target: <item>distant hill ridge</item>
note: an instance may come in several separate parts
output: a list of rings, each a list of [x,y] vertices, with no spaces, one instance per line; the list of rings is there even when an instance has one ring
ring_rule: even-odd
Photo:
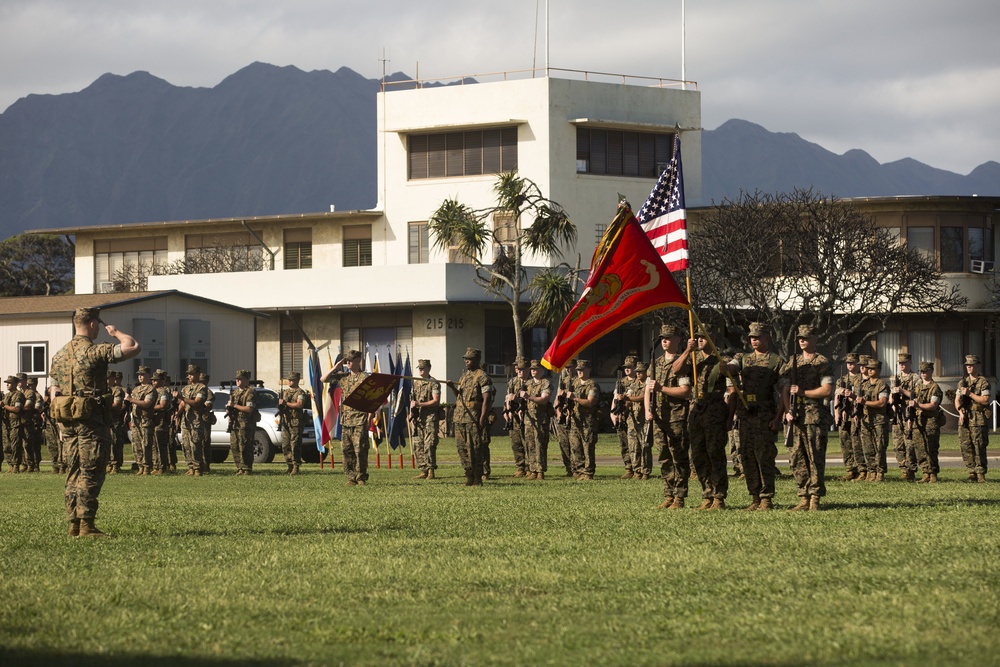
[[[340,210],[371,208],[376,202],[376,96],[380,84],[347,68],[306,72],[294,67],[253,63],[211,88],[177,87],[144,71],[122,76],[105,74],[81,92],[56,95],[28,95],[0,115],[0,237],[38,228],[324,211],[333,203]],[[908,194],[1000,194],[1000,162],[987,162],[965,177],[907,159],[883,165],[859,149],[839,156],[793,134],[772,132],[747,121],[733,120],[703,134],[703,203],[739,196],[739,190],[785,192],[799,186],[842,197]],[[396,72],[394,80],[410,78]]]

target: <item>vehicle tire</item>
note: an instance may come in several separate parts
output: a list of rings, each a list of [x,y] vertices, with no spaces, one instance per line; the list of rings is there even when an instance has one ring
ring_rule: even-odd
[[[221,448],[211,448],[211,463],[218,464],[224,462],[228,458],[230,453],[229,449]]]
[[[257,428],[255,432],[254,443],[254,454],[253,459],[254,463],[270,463],[275,456],[276,450],[271,444],[266,432],[261,428]]]

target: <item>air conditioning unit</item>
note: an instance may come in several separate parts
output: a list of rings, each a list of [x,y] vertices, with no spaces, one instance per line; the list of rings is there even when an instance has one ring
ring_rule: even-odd
[[[114,290],[114,282],[110,281],[99,281],[98,284],[98,293],[112,293]]]
[[[981,260],[970,260],[970,268],[971,272],[981,274],[992,272],[994,268],[994,262]]]
[[[503,364],[486,364],[485,369],[487,374],[493,376],[502,376],[506,375],[506,366]]]

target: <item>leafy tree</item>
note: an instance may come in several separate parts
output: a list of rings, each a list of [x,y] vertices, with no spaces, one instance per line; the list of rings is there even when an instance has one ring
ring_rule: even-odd
[[[576,228],[560,205],[544,197],[535,183],[512,172],[499,174],[494,189],[497,205],[481,209],[472,209],[454,199],[445,200],[431,217],[428,227],[434,246],[445,251],[452,249],[463,259],[474,265],[476,274],[475,282],[487,293],[511,305],[517,355],[525,357],[520,306],[522,299],[529,298],[537,305],[529,316],[530,322],[549,323],[561,308],[560,320],[573,305],[575,294],[568,302],[567,279],[560,280],[559,270],[548,269],[541,271],[530,282],[523,264],[524,256],[529,253],[548,258],[561,257],[561,246],[573,246],[576,240]],[[489,256],[492,250],[492,263],[485,263]],[[525,217],[530,224],[521,224]]]
[[[186,258],[166,264],[156,264],[152,262],[141,262],[137,264],[127,264],[118,269],[112,279],[114,292],[123,292],[146,291],[150,275],[169,275],[261,271],[265,268],[264,257],[258,246],[217,243],[212,246],[201,248],[196,252],[191,252]]]
[[[929,258],[907,248],[889,230],[878,226],[874,218],[835,198],[825,198],[809,190],[797,190],[790,194],[743,193],[738,200],[723,200],[691,229],[690,251],[695,304],[731,327],[741,327],[749,320],[760,320],[770,324],[776,345],[786,353],[793,352],[797,326],[810,323],[816,328],[820,345],[836,355],[849,335],[860,333],[855,351],[885,329],[890,317],[911,312],[950,312],[967,304],[957,287],[944,284],[941,273]]]
[[[49,235],[21,234],[0,241],[0,296],[22,296],[63,294],[72,292],[74,281],[74,247],[60,236]]]

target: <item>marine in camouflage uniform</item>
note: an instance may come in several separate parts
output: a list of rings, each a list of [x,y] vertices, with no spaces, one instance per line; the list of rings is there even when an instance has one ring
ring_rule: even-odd
[[[457,383],[448,380],[447,384],[457,396],[454,418],[456,444],[460,460],[466,474],[466,486],[476,486],[482,484],[484,473],[484,453],[483,434],[488,422],[488,413],[491,409],[493,390],[492,380],[480,367],[481,352],[477,349],[469,347],[463,357],[465,364],[465,370]]]
[[[152,415],[154,436],[152,476],[171,472],[171,467],[169,451],[173,449],[173,445],[170,441],[170,426],[173,413],[173,405],[170,393],[168,375],[163,369],[157,369],[153,375],[153,386],[156,392],[156,397]]]
[[[186,476],[201,476],[203,464],[205,458],[204,449],[206,445],[204,424],[207,420],[208,411],[206,405],[208,395],[207,388],[200,381],[201,371],[199,366],[190,363],[185,372],[187,383],[178,391],[173,393],[173,397],[178,403],[181,422],[182,449],[187,469]]]
[[[634,372],[636,361],[635,356],[628,356],[623,360],[622,370],[623,376],[618,378],[614,390],[612,400],[612,407],[610,418],[618,439],[624,468],[622,479],[630,479],[639,474],[635,470],[635,452],[631,449],[628,434],[628,402],[626,396],[629,388],[634,382]],[[621,414],[616,414],[615,407],[620,405]]]
[[[828,428],[830,424],[830,413],[824,403],[833,393],[833,381],[832,370],[829,360],[815,350],[817,337],[810,325],[802,325],[798,327],[797,340],[801,353],[795,356],[793,361],[786,362],[779,373],[786,419],[791,430],[791,444],[790,463],[800,502],[793,510],[820,510],[820,500],[826,493],[824,478]]]
[[[860,434],[867,472],[866,480],[870,482],[882,482],[887,468],[886,456],[889,433],[888,403],[889,389],[884,380],[880,378],[881,362],[871,358],[865,366],[866,379],[859,384]]]
[[[848,414],[848,408],[854,401],[855,389],[859,379],[858,366],[859,356],[854,353],[847,353],[845,360],[847,372],[837,380],[835,392],[835,421],[838,427],[839,436],[842,452],[842,458],[846,471],[843,481],[850,481],[856,479],[859,474],[859,468],[866,475],[863,460],[859,462],[856,458],[854,440],[860,437],[856,430],[856,423]]]
[[[249,384],[251,374],[249,370],[239,369],[235,375],[237,386],[231,393],[227,408],[231,418],[230,447],[232,456],[237,468],[235,475],[251,475],[254,459],[254,449],[256,426],[256,392]]]
[[[729,408],[726,402],[726,387],[727,381],[724,365],[715,355],[711,354],[708,342],[711,335],[707,325],[702,324],[694,339],[689,340],[687,348],[673,364],[675,368],[692,360],[695,368],[693,394],[688,417],[688,430],[690,441],[691,460],[702,488],[702,503],[698,509],[705,510],[725,510],[725,500],[728,494],[727,455],[727,422],[729,418]]]
[[[137,466],[137,475],[148,475],[152,472],[153,460],[153,451],[155,440],[152,411],[157,399],[157,392],[151,383],[152,373],[148,366],[140,366],[137,370],[138,385],[133,389],[129,401],[132,406],[132,425],[131,438],[134,456]]]
[[[289,475],[298,475],[302,460],[302,440],[306,422],[305,409],[311,399],[310,395],[299,387],[300,374],[296,372],[290,372],[287,377],[289,385],[282,393],[279,403],[279,409],[284,406],[281,425],[282,450]]]
[[[959,425],[958,432],[963,461],[969,474],[969,481],[985,482],[988,469],[987,456],[989,422],[992,415],[990,409],[990,385],[987,379],[981,375],[981,361],[978,355],[967,355],[965,359],[965,374],[958,385],[955,400],[955,407],[959,414]]]
[[[560,453],[567,477],[573,476],[575,467],[572,457],[572,452],[569,441],[569,420],[570,412],[568,402],[565,398],[576,378],[576,359],[572,359],[559,375],[557,393],[554,406],[556,419],[552,422],[560,449]]]
[[[343,465],[347,486],[365,486],[368,480],[369,432],[370,414],[342,403],[340,411],[342,453],[343,457]],[[368,374],[361,371],[362,353],[357,350],[349,350],[346,354],[323,378],[323,382],[335,383],[341,388],[342,396],[347,397],[357,385],[364,381]],[[348,369],[346,373],[337,370],[346,365]]]
[[[645,413],[647,421],[652,421],[653,446],[657,448],[664,488],[664,499],[658,508],[676,510],[684,507],[691,471],[688,450],[687,420],[688,416],[688,400],[691,395],[690,365],[686,364],[679,370],[674,370],[674,362],[680,354],[680,334],[674,325],[662,325],[659,340],[664,353],[655,363],[651,377],[646,380]]]
[[[413,434],[412,439],[417,466],[421,471],[415,478],[422,479],[434,479],[437,467],[436,454],[439,437],[439,432],[441,387],[438,381],[430,377],[431,363],[428,359],[419,359],[416,364],[420,379],[414,380],[411,398],[411,420],[413,424]]]
[[[105,331],[118,342],[94,344],[100,330],[99,309],[81,308],[76,310],[73,318],[75,337],[54,355],[51,365],[52,384],[49,389],[52,403],[71,401],[77,409],[72,410],[72,418],[63,421],[62,428],[69,468],[64,493],[67,517],[70,524],[69,535],[74,536],[103,536],[94,523],[99,504],[98,498],[105,479],[107,462],[110,454],[110,398],[107,387],[107,365],[139,355],[141,347],[131,336],[119,331],[112,325],[105,325]]]
[[[205,386],[206,397],[204,407],[204,418],[202,421],[202,431],[200,436],[203,442],[202,453],[203,455],[200,467],[202,474],[209,474],[212,460],[211,431],[213,425],[217,423],[217,418],[213,412],[215,396],[213,391],[208,387],[210,378],[207,374],[201,373],[199,377],[199,382]]]
[[[544,369],[538,360],[532,360],[530,366],[531,378],[522,391],[522,396],[527,404],[525,420],[525,442],[528,465],[527,480],[544,480],[544,474],[547,470],[548,446],[550,435],[550,425],[553,412],[549,399],[551,394],[551,383],[543,377]]]
[[[625,399],[627,407],[626,421],[629,444],[629,450],[633,457],[632,464],[634,479],[644,480],[648,479],[652,471],[652,443],[646,439],[646,426],[644,399],[647,376],[647,363],[637,360],[635,364],[634,377],[625,387]]]
[[[514,477],[524,477],[527,473],[527,461],[525,447],[525,428],[522,392],[527,383],[527,374],[529,367],[527,361],[522,358],[517,358],[514,363],[515,375],[508,380],[504,406],[508,421],[509,433],[515,467]]]
[[[3,396],[3,412],[2,416],[4,457],[8,465],[7,473],[19,473],[28,469],[25,459],[24,431],[21,417],[25,401],[23,393],[17,388],[18,384],[17,376],[6,377],[7,391]]]
[[[748,353],[737,358],[734,364],[738,369],[746,403],[738,400],[735,405],[739,425],[740,453],[742,468],[751,502],[747,509],[765,511],[773,509],[777,472],[775,439],[781,416],[775,397],[782,361],[777,353],[770,351],[770,337],[763,323],[755,322],[749,325],[749,338],[753,349]]]
[[[22,422],[24,438],[25,463],[28,467],[28,472],[39,472],[39,466],[41,462],[41,443],[42,437],[41,433],[40,412],[42,408],[42,398],[35,388],[37,384],[37,378],[31,378],[35,384],[29,384],[29,377],[24,373],[18,373],[19,389],[24,395],[24,409],[22,415]]]
[[[897,463],[900,469],[902,479],[909,481],[914,481],[918,465],[911,434],[907,437],[905,421],[906,404],[912,399],[913,388],[920,382],[919,376],[911,371],[911,355],[907,353],[899,353],[897,358],[898,370],[892,381],[890,397],[890,406],[893,402],[893,397],[898,395],[896,402],[900,414],[895,418],[891,420],[891,431]]]
[[[575,467],[576,478],[580,480],[593,480],[596,468],[596,443],[598,437],[600,390],[595,380],[590,377],[591,370],[589,360],[578,359],[577,364],[578,379],[571,387],[569,397],[573,399],[573,407],[570,414],[570,444]]]
[[[128,433],[125,418],[127,416],[126,391],[121,385],[122,373],[118,371],[111,371],[108,375],[108,383],[111,396],[111,453],[107,473],[112,474],[117,474],[121,472],[124,456],[124,444],[128,439]]]
[[[61,437],[55,421],[51,416],[47,408],[44,412],[43,429],[43,437],[49,452],[53,474],[65,474],[68,470],[63,453]]]
[[[934,363],[926,361],[919,364],[920,379],[917,385],[912,388],[912,398],[910,403],[916,412],[916,418],[912,426],[912,439],[918,463],[924,475],[917,483],[937,483],[940,470],[939,462],[940,428],[945,418],[940,408],[944,393],[933,379]]]

